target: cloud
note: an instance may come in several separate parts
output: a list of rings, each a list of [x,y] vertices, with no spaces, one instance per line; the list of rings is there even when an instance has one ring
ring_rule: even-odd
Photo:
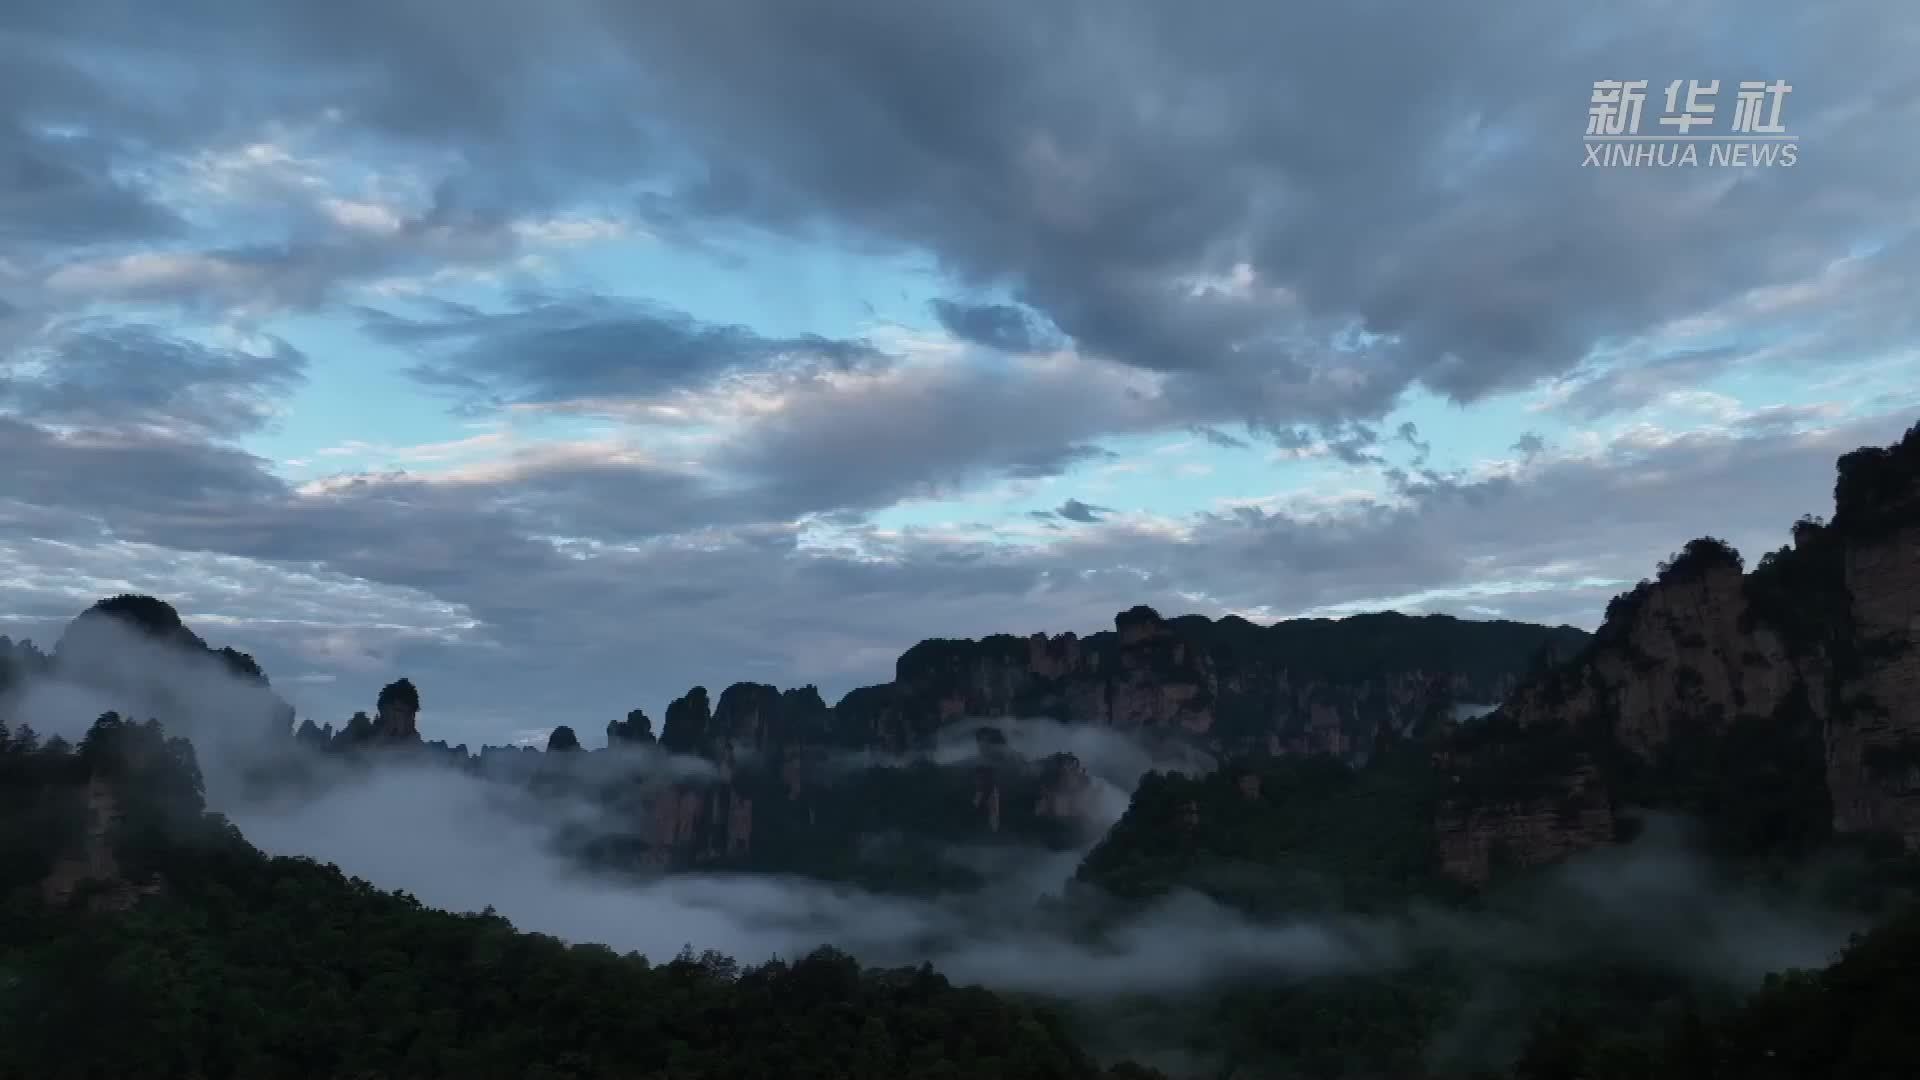
[[[95,553],[113,589],[173,589],[168,550],[243,560],[219,575],[322,574],[303,619],[345,636],[333,647],[320,630],[275,632],[298,670],[337,672],[341,684],[307,699],[335,710],[365,700],[373,670],[408,674],[457,714],[488,717],[489,731],[528,726],[508,716],[530,681],[569,685],[564,712],[542,718],[594,731],[638,703],[653,709],[694,683],[721,686],[740,679],[823,686],[829,695],[888,676],[895,656],[932,629],[943,635],[1101,629],[1115,612],[1145,601],[1166,610],[1274,617],[1325,610],[1478,608],[1508,617],[1591,626],[1608,597],[1695,535],[1724,535],[1752,555],[1783,542],[1787,522],[1828,508],[1834,458],[1858,445],[1887,442],[1912,421],[1905,412],[1852,421],[1755,413],[1687,432],[1639,427],[1459,473],[1402,473],[1388,490],[1252,501],[1182,518],[1113,516],[1009,545],[989,527],[953,533],[781,516],[832,503],[799,481],[836,460],[834,442],[793,471],[795,490],[710,488],[703,477],[637,457],[610,461],[539,451],[487,469],[353,477],[295,490],[246,453],[149,434],[61,434],[0,418],[0,518],[71,547],[16,548],[54,577]],[[869,466],[864,489],[907,491],[923,463]],[[412,597],[391,621],[419,633],[368,629],[371,596]],[[114,554],[116,544],[151,545],[137,562]],[[957,421],[994,414],[960,407]],[[928,452],[908,438],[901,457]],[[352,640],[377,649],[362,662]],[[243,616],[253,605],[213,604]]]
[[[1212,446],[1224,449],[1245,449],[1249,444],[1244,440],[1230,435],[1208,426],[1194,425],[1187,430],[1198,436]]]
[[[937,298],[930,304],[940,324],[958,339],[1008,352],[1019,353],[1035,352],[1058,345],[1057,335],[1051,335],[1031,311],[1005,304],[972,304]]]
[[[775,365],[798,375],[811,370],[842,371],[879,362],[883,355],[869,343],[810,336],[772,340],[742,326],[704,325],[683,314],[651,305],[595,296],[533,298],[518,310],[497,314],[453,307],[435,318],[409,318],[381,311],[367,312],[367,328],[379,338],[428,353],[409,373],[424,383],[453,389],[491,404],[572,404],[602,400],[657,398],[674,389],[703,385],[734,371],[764,371]]]
[[[18,118],[0,115],[0,246],[16,251],[43,246],[85,245],[98,242],[161,239],[174,234],[183,224],[171,213],[135,187],[111,175],[112,149],[99,137],[34,130]],[[46,65],[43,58],[26,62],[9,77],[0,76],[0,97]],[[0,47],[0,57],[17,60],[13,52]]]
[[[1089,524],[1095,523],[1101,520],[1102,516],[1114,512],[1111,508],[1089,504],[1076,499],[1070,499],[1052,512],[1057,516],[1066,520]]]
[[[660,72],[668,111],[707,155],[706,179],[685,194],[689,211],[801,227],[823,220],[933,252],[961,279],[1011,283],[1011,294],[1091,352],[1186,377],[1200,395],[1234,395],[1258,417],[1287,423],[1371,418],[1415,381],[1463,401],[1573,369],[1596,344],[1720,302],[1756,285],[1810,273],[1857,242],[1911,223],[1912,208],[1879,133],[1915,105],[1889,42],[1871,32],[1883,4],[1771,8],[1749,36],[1714,53],[1723,64],[1791,65],[1799,74],[1798,115],[1822,168],[1746,174],[1581,170],[1566,117],[1584,103],[1589,72],[1696,66],[1707,10],[1675,21],[1649,3],[1573,21],[1504,8],[1470,30],[1442,13],[1291,12],[1244,4],[1195,21],[1147,4],[1049,10],[986,3],[941,19],[938,47],[921,45],[901,64],[908,27],[884,6],[849,2],[811,13],[804,24],[771,4],[747,17],[685,13],[653,24],[634,45]],[[1337,110],[1301,106],[1327,86],[1347,87]],[[1351,56],[1368,55],[1365,78],[1355,80]]]
[[[1597,348],[1770,287],[1807,281],[1835,259],[1912,226],[1911,156],[1882,137],[1915,109],[1890,0],[1746,11],[1740,41],[1722,40],[1709,6],[1678,18],[1651,1],[1571,20],[1500,8],[1470,28],[1443,13],[1327,9],[1305,14],[1239,2],[1190,19],[1153,4],[973,5],[925,25],[873,0],[836,0],[802,15],[766,2],[711,13],[564,2],[535,16],[508,5],[430,0],[399,21],[374,4],[247,6],[204,0],[157,15],[121,12],[107,20],[89,3],[15,5],[7,17],[49,48],[8,45],[16,131],[81,131],[33,138],[87,173],[58,189],[109,191],[138,146],[181,157],[299,125],[344,149],[436,160],[434,211],[411,220],[358,195],[328,192],[313,201],[341,235],[188,253],[146,291],[262,289],[277,302],[311,302],[343,275],[373,274],[394,261],[459,261],[469,241],[497,256],[513,219],[591,200],[668,226],[732,221],[870,250],[927,255],[956,283],[1009,296],[1010,302],[939,301],[935,313],[963,339],[1026,350],[1047,325],[1086,353],[1173,377],[1170,392],[1219,417],[1312,425],[1376,419],[1414,385],[1465,401],[1576,370]],[[1806,141],[1807,167],[1756,171],[1581,169],[1575,121],[1595,72],[1697,73],[1701,54],[1742,73],[1794,71],[1793,122]],[[1329,87],[1343,87],[1338,108],[1305,108]],[[1880,256],[1865,256],[1860,273],[1875,280]]]
[[[819,508],[867,509],[900,501],[952,493],[996,474],[1029,478],[1056,475],[1075,464],[1109,456],[1092,441],[1110,431],[1147,429],[1157,425],[1166,408],[1134,374],[1110,365],[1064,356],[1022,360],[1003,370],[929,360],[843,378],[811,378],[789,388],[778,404],[711,456],[716,465],[748,475],[775,478],[783,490],[806,493]]]
[[[166,335],[154,327],[90,319],[58,325],[0,357],[0,410],[48,424],[97,429],[133,428],[192,437],[226,438],[265,426],[276,414],[276,401],[302,383],[308,358],[285,342],[258,334],[238,348],[215,347]]]
[[[1,406],[0,536],[57,579],[63,542],[90,580],[177,586],[208,558],[251,583],[314,576],[312,628],[272,630],[299,671],[316,662],[348,688],[387,664],[419,665],[493,722],[526,670],[495,660],[514,641],[556,643],[528,662],[578,686],[578,721],[704,680],[865,681],[925,634],[1098,627],[1131,604],[1272,616],[1361,605],[1461,606],[1589,624],[1610,590],[1698,531],[1774,540],[1785,520],[1824,506],[1833,455],[1896,429],[1894,417],[1822,408],[1911,409],[1913,148],[1884,134],[1912,118],[1913,92],[1891,1],[1742,9],[1743,37],[1724,42],[1713,3],[1677,14],[1650,0],[1573,18],[1494,6],[1469,25],[1440,11],[1288,10],[1237,1],[1194,17],[1148,3],[974,4],[915,19],[874,0],[689,8],[564,0],[535,12],[501,0],[311,5],[198,0],[157,8],[25,0],[0,18],[0,189],[9,244],[0,265]],[[255,443],[343,325],[319,319],[277,341],[252,327],[292,310],[350,317],[462,406],[590,410],[611,427],[541,445],[507,439],[468,460],[290,484]],[[827,335],[697,320],[645,297],[594,295],[599,267],[549,275],[523,256],[644,228],[665,244],[728,248],[740,237],[913,267],[901,298],[945,333],[874,326]],[[1787,73],[1805,160],[1793,170],[1580,170],[1576,129],[1592,77],[1691,77],[1705,54],[1734,78]],[[1035,491],[1111,455],[1117,438],[1184,430],[1225,451],[1263,440],[1288,464],[1312,457],[1316,491],[1290,494],[1257,474],[1244,500],[1199,514],[1056,517],[881,528],[882,510],[956,496]],[[1445,421],[1404,429],[1391,409],[1420,386],[1462,400],[1538,386],[1546,416],[1506,460],[1444,465]],[[1785,411],[1675,397],[1728,373],[1805,374],[1840,356],[1875,357]],[[1605,428],[1623,410],[1653,406],[1664,429]],[[37,618],[61,591],[38,583],[10,615]],[[248,617],[267,602],[232,598],[205,608]]]
[[[1071,864],[1041,854],[975,862],[995,874],[979,891],[929,898],[883,896],[797,877],[681,874],[636,881],[595,876],[561,855],[563,836],[610,825],[592,790],[710,777],[712,766],[664,754],[611,754],[540,760],[571,771],[574,787],[539,798],[509,778],[491,780],[417,759],[373,759],[369,770],[317,762],[320,785],[263,793],[243,780],[251,768],[292,750],[271,735],[278,705],[270,693],[206,657],[146,639],[114,621],[79,626],[58,649],[55,674],[32,679],[0,704],[7,717],[30,716],[43,733],[76,738],[99,710],[160,716],[195,741],[211,808],[224,813],[264,850],[336,862],[344,871],[457,912],[493,908],[526,930],[641,951],[661,961],[687,946],[720,950],[748,963],[798,955],[828,941],[883,966],[929,962],[958,980],[1097,1003],[1130,994],[1186,992],[1249,977],[1296,979],[1395,971],[1437,952],[1466,960],[1481,993],[1498,993],[1503,979],[1578,958],[1599,941],[1617,958],[1624,951],[1661,970],[1740,987],[1782,967],[1821,964],[1842,944],[1858,920],[1724,882],[1688,851],[1683,833],[1656,819],[1632,847],[1591,854],[1472,912],[1410,907],[1366,917],[1305,909],[1258,920],[1184,891],[1112,920],[1096,934],[1065,925],[1031,906],[1035,884],[1063,885]],[[1212,762],[1105,730],[1005,718],[993,721],[1025,755],[1075,752],[1109,792],[1113,815],[1147,769],[1169,764],[1205,771]],[[933,758],[962,764],[977,752],[969,723],[959,723],[933,749]]]
[[[485,781],[439,769],[389,765],[346,780],[308,801],[228,804],[224,809],[249,837],[269,851],[321,858],[387,888],[401,888],[429,904],[463,911],[492,907],[524,929],[666,959],[685,947],[717,949],[748,963],[797,955],[829,941],[876,965],[927,963],[959,981],[1099,1003],[1133,994],[1189,992],[1249,977],[1303,981],[1331,975],[1391,972],[1437,952],[1468,960],[1482,992],[1497,992],[1501,976],[1579,957],[1592,941],[1620,943],[1656,968],[1732,986],[1748,986],[1769,970],[1824,963],[1843,943],[1856,922],[1844,916],[1739,889],[1717,878],[1682,845],[1655,832],[1640,845],[1574,862],[1541,882],[1537,892],[1474,914],[1415,908],[1366,917],[1307,911],[1255,920],[1192,893],[1175,893],[1088,936],[1050,921],[1031,906],[1029,865],[1017,859],[996,864],[1001,873],[976,892],[923,899],[880,895],[794,876],[674,874],[640,882],[595,878],[555,853],[556,830],[583,822],[584,805],[564,799],[537,802]]]

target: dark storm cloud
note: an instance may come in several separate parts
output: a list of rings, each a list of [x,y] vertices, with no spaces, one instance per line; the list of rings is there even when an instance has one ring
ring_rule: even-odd
[[[307,357],[283,341],[263,337],[258,351],[218,348],[164,334],[153,327],[90,319],[53,327],[10,353],[0,353],[0,410],[44,423],[116,430],[130,426],[219,437],[255,430],[271,420],[277,399],[302,383]]]
[[[1888,134],[1912,123],[1916,86],[1903,75],[1908,8],[1892,0],[1741,6],[1739,37],[1723,35],[1716,3],[1675,10],[1650,0],[1573,13],[1509,4],[1292,7],[1238,0],[1197,13],[1148,1],[905,5],[879,0],[697,4],[424,0],[414,5],[202,2],[157,7],[99,2],[10,4],[17,56],[115,55],[120,65],[68,63],[22,98],[33,112],[152,146],[176,148],[337,107],[347,133],[458,153],[464,199],[500,212],[542,207],[646,178],[646,216],[661,222],[722,218],[931,255],[964,286],[996,289],[1090,351],[1176,376],[1174,393],[1227,418],[1309,423],[1376,418],[1416,381],[1463,400],[1571,370],[1597,341],[1627,336],[1765,284],[1799,281],[1906,214],[1915,147]],[[1804,140],[1797,169],[1583,170],[1577,146],[1591,80],[1605,77],[1794,79],[1788,119]],[[943,315],[976,341],[1028,342],[1009,311],[957,305]]]
[[[1376,415],[1413,379],[1464,400],[1571,368],[1599,338],[1630,333],[1765,283],[1810,274],[1900,213],[1911,155],[1885,139],[1894,117],[1911,115],[1914,94],[1878,21],[1912,19],[1892,3],[1744,8],[1739,40],[1712,32],[1711,5],[1679,13],[1650,2],[1579,14],[1509,5],[1299,8],[1247,3],[1192,13],[1158,4],[974,5],[932,11],[853,1],[801,9],[774,3],[673,8],[632,38],[711,167],[691,206],[778,224],[829,220],[931,249],[961,278],[1014,282],[1013,294],[1087,347],[1156,370],[1203,374],[1263,415],[1320,419]],[[1621,70],[1656,79],[1700,73],[1701,65],[1793,74],[1810,167],[1762,172],[1581,170],[1577,147],[1590,81]],[[1253,288],[1284,286],[1300,308],[1193,284],[1192,274],[1229,275],[1244,262]],[[1330,351],[1324,335],[1350,325],[1395,340]]]
[[[549,404],[593,400],[644,398],[705,383],[722,374],[780,366],[800,374],[812,367],[839,370],[880,362],[884,356],[868,343],[810,335],[769,339],[744,326],[707,324],[660,306],[588,295],[575,297],[535,297],[527,306],[502,314],[445,306],[436,317],[411,318],[383,311],[367,311],[365,327],[376,336],[429,354],[409,372],[423,383],[448,388],[493,404]]]

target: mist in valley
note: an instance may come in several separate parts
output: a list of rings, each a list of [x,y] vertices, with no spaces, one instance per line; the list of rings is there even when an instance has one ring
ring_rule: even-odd
[[[522,929],[666,960],[685,949],[718,951],[749,965],[831,944],[874,966],[929,964],[956,981],[1072,999],[1094,1009],[1137,995],[1176,995],[1246,984],[1305,985],[1318,978],[1399,971],[1439,955],[1483,974],[1454,1039],[1485,1040],[1475,1023],[1500,1025],[1526,984],[1516,974],[1608,955],[1728,987],[1748,987],[1769,971],[1825,964],[1865,920],[1818,903],[1735,884],[1697,854],[1683,823],[1654,818],[1635,844],[1571,860],[1499,902],[1463,910],[1410,902],[1398,910],[1365,914],[1316,912],[1256,921],[1195,892],[1176,892],[1091,928],[1064,916],[1058,903],[1087,847],[1125,811],[1128,795],[1150,769],[1205,773],[1215,763],[1196,747],[1043,720],[964,721],[950,725],[919,759],[964,766],[982,755],[979,727],[1000,731],[1009,750],[1028,759],[1069,752],[1082,762],[1094,784],[1087,844],[1068,851],[1010,845],[955,845],[944,856],[981,874],[986,884],[971,892],[921,897],[886,895],[817,880],[768,874],[677,872],[636,879],[594,873],[559,852],[562,831],[608,827],[606,805],[586,796],[594,785],[665,785],[713,776],[711,763],[654,750],[567,754],[580,793],[544,793],[405,754],[357,768],[299,748],[278,726],[280,702],[270,691],[207,658],[128,634],[107,634],[83,664],[69,656],[0,701],[0,716],[75,741],[102,711],[159,719],[195,742],[210,804],[265,852],[327,861],[384,889],[406,891],[427,905],[458,911],[494,910]],[[251,772],[291,754],[304,754],[322,782],[264,798],[246,781]],[[851,754],[833,765],[839,771],[900,762]],[[425,728],[453,726],[427,714]]]

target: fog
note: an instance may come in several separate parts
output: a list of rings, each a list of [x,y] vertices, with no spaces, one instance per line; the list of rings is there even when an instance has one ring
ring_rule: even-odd
[[[491,907],[523,929],[668,959],[685,947],[718,950],[749,964],[832,944],[876,965],[931,963],[957,981],[1091,999],[1134,993],[1182,991],[1244,978],[1298,979],[1336,973],[1392,970],[1434,950],[1476,958],[1492,968],[1584,954],[1598,942],[1661,967],[1731,984],[1748,984],[1769,970],[1826,963],[1859,923],[1842,915],[1738,890],[1691,853],[1683,827],[1656,820],[1636,844],[1574,861],[1543,877],[1518,902],[1470,913],[1418,907],[1363,918],[1321,915],[1258,923],[1191,892],[1174,896],[1091,937],[1050,920],[1033,900],[1065,883],[1080,853],[958,848],[949,854],[989,876],[981,892],[927,899],[880,895],[812,880],[762,875],[681,873],[640,881],[592,876],[555,853],[556,832],[597,811],[584,800],[534,799],[521,788],[412,759],[340,773],[308,798],[245,800],[238,772],[267,753],[287,753],[289,740],[266,740],[278,699],[207,660],[132,641],[115,643],[112,665],[88,668],[83,686],[72,664],[14,694],[0,709],[46,733],[77,739],[100,711],[159,717],[196,742],[210,801],[264,851],[329,861],[384,888],[405,890],[431,906],[466,912]],[[953,725],[926,756],[955,764],[979,754],[974,729],[994,726],[1022,756],[1073,752],[1105,792],[1096,810],[1103,825],[1117,819],[1133,786],[1149,768],[1211,769],[1204,753],[1173,743],[1154,746],[1117,732],[1041,721],[997,720]],[[582,754],[580,768],[662,784],[712,767],[668,754]]]

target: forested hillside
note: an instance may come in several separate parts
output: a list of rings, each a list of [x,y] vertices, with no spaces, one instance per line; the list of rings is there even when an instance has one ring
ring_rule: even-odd
[[[749,969],[713,952],[650,959],[520,932],[496,916],[447,914],[305,859],[263,857],[202,803],[193,748],[152,726],[105,717],[76,749],[0,728],[0,851],[0,1029],[0,1076],[21,1080],[114,1077],[545,1078],[625,1080],[783,1076],[838,1078],[1093,1077],[1101,1073],[1049,1012],[951,983],[929,969],[877,972],[830,948]],[[58,887],[70,859],[103,876]]]

